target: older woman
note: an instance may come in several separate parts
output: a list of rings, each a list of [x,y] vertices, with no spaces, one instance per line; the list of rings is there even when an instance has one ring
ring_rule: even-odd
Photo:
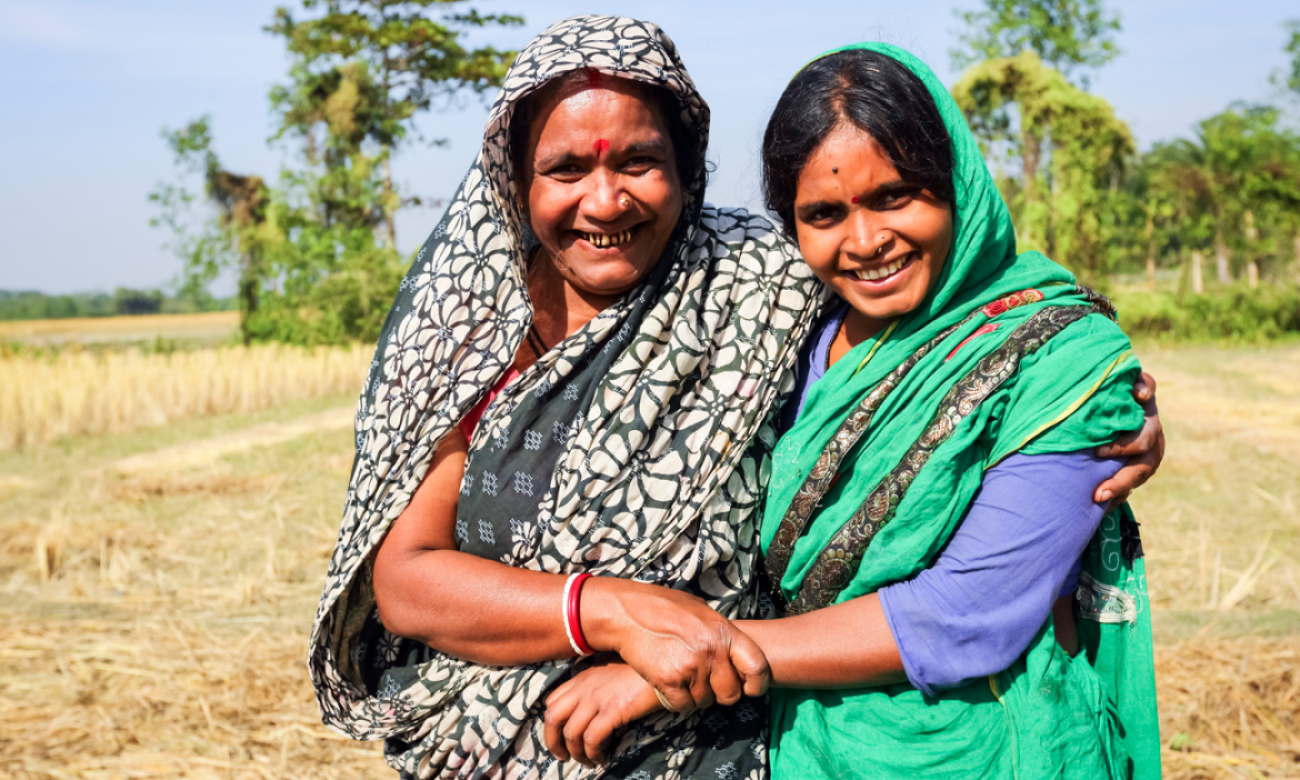
[[[771,415],[824,295],[810,271],[761,217],[703,205],[708,114],[668,39],[652,24],[610,17],[582,17],[558,23],[532,41],[518,56],[490,116],[482,153],[400,289],[358,410],[357,451],[344,520],[312,636],[310,667],[326,723],[357,738],[386,738],[388,762],[408,776],[574,777],[590,771],[575,761],[556,761],[543,747],[542,699],[591,651],[616,653],[648,681],[661,711],[621,734],[609,772],[640,777],[751,776],[765,767],[764,707],[737,700],[766,686],[767,664],[754,643],[727,620],[756,614],[757,509],[774,436]]]

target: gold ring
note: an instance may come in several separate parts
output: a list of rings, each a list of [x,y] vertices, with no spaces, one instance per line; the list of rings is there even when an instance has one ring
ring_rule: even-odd
[[[621,194],[618,199],[618,203],[620,207],[625,209],[630,206],[630,200],[626,194]]]
[[[657,687],[653,687],[654,692],[659,702],[667,711],[676,713],[677,711],[671,704],[664,693]]]

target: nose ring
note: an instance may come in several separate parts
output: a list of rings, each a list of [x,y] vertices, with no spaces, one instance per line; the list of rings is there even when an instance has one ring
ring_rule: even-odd
[[[626,209],[632,204],[626,193],[621,193],[618,199],[618,204],[621,208]]]
[[[878,237],[880,242],[873,256],[878,256],[883,253],[886,244],[888,239],[888,234],[882,234]]]

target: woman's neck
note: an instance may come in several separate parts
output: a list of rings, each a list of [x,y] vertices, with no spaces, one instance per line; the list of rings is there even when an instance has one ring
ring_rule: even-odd
[[[605,296],[588,293],[577,289],[556,270],[553,263],[538,253],[530,264],[527,283],[529,295],[534,305],[534,326],[548,348],[557,344],[584,326],[598,314],[617,301],[620,296]]]
[[[870,318],[850,307],[831,345],[828,358],[828,365],[832,365],[860,343],[878,334],[888,326],[891,321]]]

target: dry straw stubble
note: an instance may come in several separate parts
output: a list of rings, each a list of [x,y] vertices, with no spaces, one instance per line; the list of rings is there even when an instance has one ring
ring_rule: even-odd
[[[0,356],[0,450],[36,445],[83,434],[127,431],[192,417],[269,408],[286,402],[357,390],[371,351],[358,346],[307,349],[273,345],[256,345],[159,354],[136,350],[93,352],[82,350],[62,350],[48,354],[19,352]]]

